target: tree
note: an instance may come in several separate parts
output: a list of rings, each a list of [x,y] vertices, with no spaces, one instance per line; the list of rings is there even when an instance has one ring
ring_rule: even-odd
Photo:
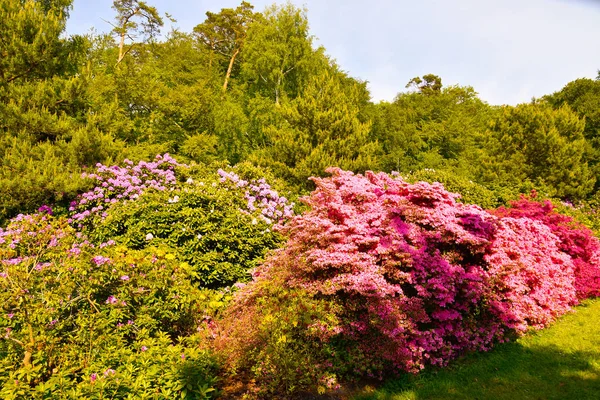
[[[203,23],[198,25],[194,28],[194,32],[201,43],[211,51],[211,57],[209,61],[209,70],[212,66],[212,56],[215,52],[227,59],[227,67],[222,88],[223,92],[227,91],[228,84],[233,70],[234,64],[240,53],[246,41],[248,26],[259,17],[259,14],[253,12],[253,5],[244,1],[236,9],[224,8],[218,13],[206,12],[207,18]]]
[[[163,21],[155,7],[149,6],[146,2],[138,0],[114,0],[112,8],[117,12],[116,20],[117,24],[112,31],[119,36],[119,52],[117,64],[121,62],[125,55],[134,47],[133,42],[126,51],[125,49],[125,39],[128,38],[133,41],[137,39],[137,35],[142,35],[144,41],[151,39],[157,35],[163,25]],[[139,23],[134,20],[136,19],[142,20]]]
[[[581,199],[593,190],[595,179],[584,157],[586,143],[583,133],[586,124],[569,108],[565,106],[555,110],[547,105],[539,103],[517,105],[516,107],[504,107],[501,114],[493,122],[488,133],[489,139],[487,145],[491,159],[484,163],[481,172],[485,181],[499,181],[505,184],[518,184],[526,179],[546,187],[550,194],[563,198]]]
[[[45,203],[69,201],[85,183],[79,178],[82,168],[117,156],[121,147],[106,130],[95,124],[99,120],[105,118],[105,114],[100,108],[92,109],[89,95],[90,71],[84,64],[90,45],[88,39],[79,36],[64,37],[65,24],[72,1],[68,0],[26,0],[22,1],[0,0],[0,107],[0,221],[21,212],[30,212]]]
[[[581,119],[585,120],[585,127],[583,133],[588,144],[586,151],[586,158],[597,175],[600,171],[600,80],[595,80],[584,78],[571,81],[561,90],[543,98],[556,109],[567,105],[577,113]],[[598,189],[599,182],[597,182],[596,189]]]
[[[416,77],[410,80],[406,87],[407,88],[413,87],[420,93],[425,95],[429,95],[440,94],[442,87],[442,82],[440,77],[436,75],[432,74],[426,74],[422,78]]]
[[[272,97],[276,104],[280,104],[282,98],[288,93],[294,97],[301,92],[303,83],[305,84],[313,53],[312,40],[309,34],[306,10],[296,8],[290,2],[282,6],[273,5],[264,11],[264,18],[256,21],[250,25],[245,49],[244,62],[242,67],[244,76],[254,89],[268,97]]]
[[[84,46],[83,38],[77,37],[62,40],[61,35],[64,31],[69,10],[71,6],[72,0],[51,1],[42,1],[28,0],[24,1],[0,0],[0,47],[0,85],[6,85],[18,80],[37,79],[65,72],[72,72],[77,60],[71,56]]]
[[[327,71],[312,78],[300,96],[277,107],[281,117],[277,125],[272,125],[266,129],[267,147],[254,153],[251,157],[256,163],[269,166],[281,176],[301,187],[306,188],[312,186],[307,179],[312,176],[323,176],[327,167],[337,166],[359,172],[369,169],[379,169],[379,159],[381,152],[379,144],[370,138],[370,123],[364,123],[359,120],[359,95],[361,91],[358,83],[354,86],[343,86],[339,71]]]
[[[385,169],[406,172],[414,171],[422,168],[449,169],[467,175],[472,171],[472,165],[478,154],[491,110],[489,106],[478,98],[476,92],[470,87],[451,86],[437,88],[442,80],[434,76],[426,76],[424,80],[415,77],[407,86],[421,84],[421,90],[400,93],[392,103],[381,103],[376,106],[377,112],[374,119],[373,134],[382,143],[385,153],[382,162]],[[431,85],[422,85],[428,81]]]

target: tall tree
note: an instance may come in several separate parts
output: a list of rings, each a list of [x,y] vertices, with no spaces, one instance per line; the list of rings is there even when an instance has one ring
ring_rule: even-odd
[[[43,78],[68,71],[73,72],[72,68],[74,49],[82,46],[83,39],[79,37],[64,39],[60,37],[65,28],[68,12],[71,7],[72,0],[50,1],[42,1],[28,0],[23,1],[7,0],[0,0],[0,86],[19,80],[36,79]]]
[[[490,126],[489,139],[487,146],[491,159],[483,164],[481,171],[485,180],[502,182],[506,184],[518,184],[526,179],[542,186],[553,195],[564,198],[579,199],[584,197],[593,190],[595,179],[584,157],[586,143],[583,133],[586,124],[567,106],[555,109],[543,103],[520,104],[515,107],[506,106]]]
[[[442,81],[440,77],[436,75],[432,74],[426,74],[422,78],[416,77],[410,80],[406,87],[407,88],[416,88],[417,91],[425,95],[429,95],[440,94],[442,87]]]
[[[243,72],[246,78],[259,92],[268,97],[272,97],[276,104],[280,104],[282,98],[289,92],[294,96],[301,92],[302,85],[307,79],[306,71],[310,68],[311,58],[313,54],[312,41],[309,31],[306,10],[296,8],[290,3],[280,6],[274,5],[266,9],[263,18],[250,25],[246,44],[243,68]]]
[[[399,94],[392,103],[381,103],[376,106],[377,114],[374,119],[373,131],[384,147],[386,153],[382,160],[385,169],[406,172],[424,168],[444,169],[449,167],[455,172],[468,173],[481,145],[491,111],[490,107],[479,99],[473,88],[456,86],[440,87],[441,79],[433,74],[422,78],[415,78],[406,86],[421,85],[420,89]]]
[[[586,151],[586,157],[590,165],[594,170],[597,176],[600,172],[600,79],[595,80],[583,78],[570,82],[563,88],[559,91],[544,97],[547,102],[557,109],[566,105],[575,111],[585,122],[584,135],[588,144]],[[600,180],[596,182],[596,189],[600,189]]]
[[[119,38],[119,53],[117,63],[120,63],[128,52],[133,48],[134,43],[130,44],[129,48],[125,51],[125,39],[128,38],[134,42],[141,35],[144,41],[154,38],[160,31],[160,29],[163,25],[163,21],[155,7],[149,6],[146,2],[138,0],[114,0],[112,8],[117,12],[116,21],[113,31]]]
[[[218,13],[207,12],[205,21],[194,28],[194,32],[201,43],[211,51],[211,55],[218,54],[224,57],[227,61],[227,66],[224,81],[222,87],[223,92],[227,91],[228,84],[233,70],[234,65],[246,41],[248,26],[261,15],[253,12],[253,6],[249,3],[244,1],[236,9],[224,8]],[[212,66],[213,56],[211,56],[209,63],[209,70]]]
[[[368,169],[378,170],[381,153],[380,145],[369,137],[371,123],[364,123],[359,120],[360,85],[344,87],[338,74],[331,71],[325,71],[321,74],[313,76],[299,97],[293,100],[284,102],[276,110],[282,115],[278,125],[269,127],[266,131],[268,146],[252,155],[251,159],[257,163],[269,166],[279,175],[304,188],[311,187],[308,178],[312,176],[323,176],[327,167],[336,166],[361,173]]]

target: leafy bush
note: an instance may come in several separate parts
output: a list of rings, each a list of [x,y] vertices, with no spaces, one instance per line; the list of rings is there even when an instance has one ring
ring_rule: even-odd
[[[243,289],[221,323],[221,334],[218,343],[230,365],[250,371],[253,377],[268,390],[292,390],[287,382],[294,381],[301,387],[315,389],[337,377],[361,376],[378,377],[403,371],[417,372],[427,364],[442,365],[464,352],[489,349],[496,341],[504,341],[531,328],[536,329],[546,325],[576,302],[572,259],[559,249],[557,237],[541,222],[523,218],[499,218],[473,205],[457,203],[458,195],[445,191],[442,185],[422,182],[411,184],[383,173],[358,175],[331,168],[332,178],[314,179],[317,188],[305,201],[312,210],[297,217],[280,229],[290,237],[285,247],[275,252],[254,272],[255,280]],[[308,360],[301,368],[300,359]],[[286,345],[279,343],[284,336]]]
[[[6,230],[0,230],[0,327],[3,335],[0,341],[0,397],[5,399],[54,398],[174,398],[201,399],[211,397],[215,390],[216,364],[208,352],[200,349],[201,338],[199,328],[205,319],[226,301],[222,293],[199,289],[191,283],[192,268],[163,248],[150,248],[140,251],[115,246],[112,241],[96,246],[71,227],[64,218],[57,219],[42,213],[13,219]]]
[[[414,183],[419,181],[423,181],[431,183],[438,182],[443,184],[446,190],[460,194],[460,201],[467,204],[475,204],[485,209],[490,209],[505,205],[511,200],[517,198],[519,191],[517,188],[513,189],[506,187],[493,190],[472,181],[465,177],[443,170],[424,169],[402,176],[408,181]]]
[[[224,287],[250,278],[248,271],[259,265],[268,250],[275,248],[281,243],[280,235],[272,231],[273,224],[293,216],[293,204],[273,190],[264,178],[244,179],[236,173],[222,170],[208,172],[206,168],[184,166],[165,154],[152,163],[142,162],[135,166],[130,162],[124,167],[108,167],[100,165],[97,173],[87,175],[97,181],[96,187],[80,197],[79,201],[72,205],[72,221],[85,230],[93,242],[100,243],[112,239],[133,249],[140,249],[159,244],[172,248],[178,259],[189,263],[193,268],[193,278],[203,285],[211,287]],[[243,174],[256,176],[260,171],[248,169]]]

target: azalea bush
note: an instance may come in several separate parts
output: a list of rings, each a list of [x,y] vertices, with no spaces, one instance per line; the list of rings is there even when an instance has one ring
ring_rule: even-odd
[[[152,247],[139,251],[115,245],[113,241],[95,245],[73,229],[64,218],[55,219],[46,211],[33,215],[17,216],[0,235],[0,397],[4,399],[55,398],[176,398],[199,399],[210,398],[215,392],[217,366],[212,356],[199,347],[203,340],[199,328],[227,301],[227,294],[199,288],[192,284],[193,269],[174,255],[168,248]]]
[[[523,218],[523,217],[539,221],[545,225],[559,238],[558,247],[572,258],[575,270],[575,285],[579,299],[600,296],[600,241],[596,238],[591,230],[569,216],[560,214],[555,206],[548,200],[538,200],[535,192],[531,197],[523,197],[519,200],[511,202],[510,207],[502,207],[495,211],[495,215]]]
[[[254,271],[254,280],[239,293],[220,326],[217,344],[231,369],[249,371],[265,391],[291,390],[288,382],[296,382],[294,389],[325,390],[334,386],[337,378],[362,377],[381,377],[401,371],[417,372],[427,365],[442,365],[465,352],[490,349],[495,343],[505,341],[530,329],[541,329],[577,303],[573,257],[561,250],[559,237],[543,222],[531,218],[499,217],[476,206],[457,202],[459,196],[445,190],[441,184],[420,182],[411,184],[398,177],[367,172],[364,176],[330,168],[331,178],[314,179],[317,189],[305,200],[311,209],[279,229],[290,239]]]

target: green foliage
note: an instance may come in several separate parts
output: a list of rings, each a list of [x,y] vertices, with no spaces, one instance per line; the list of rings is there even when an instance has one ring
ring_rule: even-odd
[[[522,190],[517,190],[513,188],[505,187],[490,189],[472,181],[467,178],[448,171],[439,171],[431,169],[423,169],[402,176],[409,182],[415,183],[419,181],[423,181],[431,183],[438,182],[442,183],[445,189],[451,192],[461,194],[460,200],[462,203],[478,205],[484,209],[489,209],[496,208],[503,205],[508,205],[509,201],[518,199],[519,193],[529,193],[532,187]]]
[[[70,141],[62,140],[54,144],[43,142],[34,145],[31,141],[18,138],[6,138],[0,139],[0,223],[20,212],[29,212],[33,211],[43,204],[67,203],[75,197],[77,193],[87,188],[89,184],[80,178],[80,166],[90,165],[102,160],[109,160],[117,155],[119,148],[113,143],[111,138],[97,131],[76,130]]]
[[[228,371],[249,370],[253,381],[259,385],[255,389],[257,395],[269,398],[277,394],[288,394],[305,390],[320,392],[337,387],[335,377],[326,373],[323,363],[335,353],[333,347],[317,338],[329,327],[337,324],[334,308],[341,308],[326,300],[319,300],[302,290],[289,289],[284,282],[274,279],[259,286],[250,297],[228,309],[225,318],[219,322],[222,334],[216,340],[216,347],[220,355],[225,357]]]
[[[0,326],[4,333],[0,343],[0,395],[3,399],[58,398],[164,398],[206,399],[214,394],[216,363],[206,351],[199,348],[200,337],[196,332],[201,323],[202,315],[211,315],[223,300],[223,295],[195,287],[191,282],[191,268],[177,259],[173,254],[159,248],[136,251],[114,246],[110,242],[96,248],[70,228],[65,219],[54,219],[49,216],[36,215],[16,218],[1,235],[0,252]]]
[[[477,98],[476,93],[472,88],[454,86],[441,88],[441,79],[434,75],[426,75],[424,84],[420,78],[413,79],[409,85],[414,84],[424,86],[415,92],[400,93],[392,103],[379,103],[374,116],[373,135],[382,144],[385,154],[382,159],[383,169],[389,171],[394,170],[406,173],[425,168],[450,169],[472,179],[476,178],[472,167],[482,155],[482,144],[487,122],[494,110]]]
[[[81,38],[75,37],[68,40],[61,40],[60,35],[64,32],[68,11],[71,6],[72,0],[50,2],[31,0],[20,1],[8,0],[1,0],[0,5],[0,35],[3,39],[0,49],[0,90],[6,85],[13,82],[46,77],[51,76],[58,72],[63,72],[73,64],[72,50],[82,44]]]
[[[193,281],[209,287],[222,287],[250,279],[249,271],[258,265],[267,251],[280,246],[281,238],[259,215],[241,211],[246,208],[246,200],[237,187],[219,182],[216,172],[208,173],[202,167],[191,171],[179,170],[182,181],[174,191],[151,191],[144,194],[137,200],[113,205],[105,218],[98,216],[89,226],[88,234],[94,242],[101,243],[113,239],[129,248],[140,249],[160,244],[172,248],[178,259],[189,263],[194,271],[190,273]]]
[[[586,197],[593,189],[595,180],[584,157],[586,144],[583,134],[584,124],[575,113],[566,107],[555,110],[543,104],[534,103],[504,108],[502,114],[496,118],[490,128],[489,140],[487,146],[491,158],[482,164],[481,175],[484,182],[500,182],[511,185],[527,180],[546,187],[552,196],[575,199]]]
[[[278,105],[285,96],[293,98],[300,93],[306,81],[313,53],[311,36],[309,35],[306,11],[295,7],[290,2],[281,6],[274,5],[266,9],[262,18],[251,24],[248,30],[248,37],[244,51],[244,62],[242,66],[242,73],[245,79],[250,85],[250,90],[270,98]]]
[[[265,139],[270,145],[252,154],[249,159],[254,162],[272,168],[277,175],[301,187],[311,187],[307,178],[313,176],[323,176],[327,167],[338,166],[361,172],[370,169],[379,169],[378,156],[382,154],[378,143],[369,141],[370,124],[361,122],[359,118],[359,87],[353,86],[344,89],[338,75],[326,72],[318,77],[314,77],[298,97],[275,108],[275,112],[281,114],[274,124],[264,128]]]
[[[587,142],[586,153],[585,157],[593,170],[595,175],[598,175],[600,164],[600,80],[594,80],[583,78],[568,83],[564,88],[557,92],[543,98],[556,109],[564,106],[568,106],[579,115],[579,117],[585,121],[585,127],[583,133]],[[596,181],[595,190],[599,188],[600,182]]]
[[[260,18],[260,14],[252,12],[253,7],[249,2],[242,1],[241,5],[234,9],[223,9],[218,13],[206,12],[207,18],[203,23],[198,25],[194,28],[194,32],[199,41],[210,51],[209,66],[210,70],[213,66],[214,59],[222,65],[220,69],[226,71],[222,89],[224,93],[227,89],[229,81],[237,59],[239,64],[239,55],[243,48],[247,37],[247,31],[250,24],[254,21]]]
[[[143,41],[151,40],[159,33],[161,25],[163,27],[163,21],[155,7],[148,5],[146,2],[138,0],[113,0],[113,8],[116,12],[116,24],[113,31],[119,38],[119,53],[117,63],[121,62],[126,54],[135,46],[132,43],[126,51],[125,46],[125,39],[126,37],[135,39],[139,34],[143,37]],[[140,24],[135,19],[141,19]]]

